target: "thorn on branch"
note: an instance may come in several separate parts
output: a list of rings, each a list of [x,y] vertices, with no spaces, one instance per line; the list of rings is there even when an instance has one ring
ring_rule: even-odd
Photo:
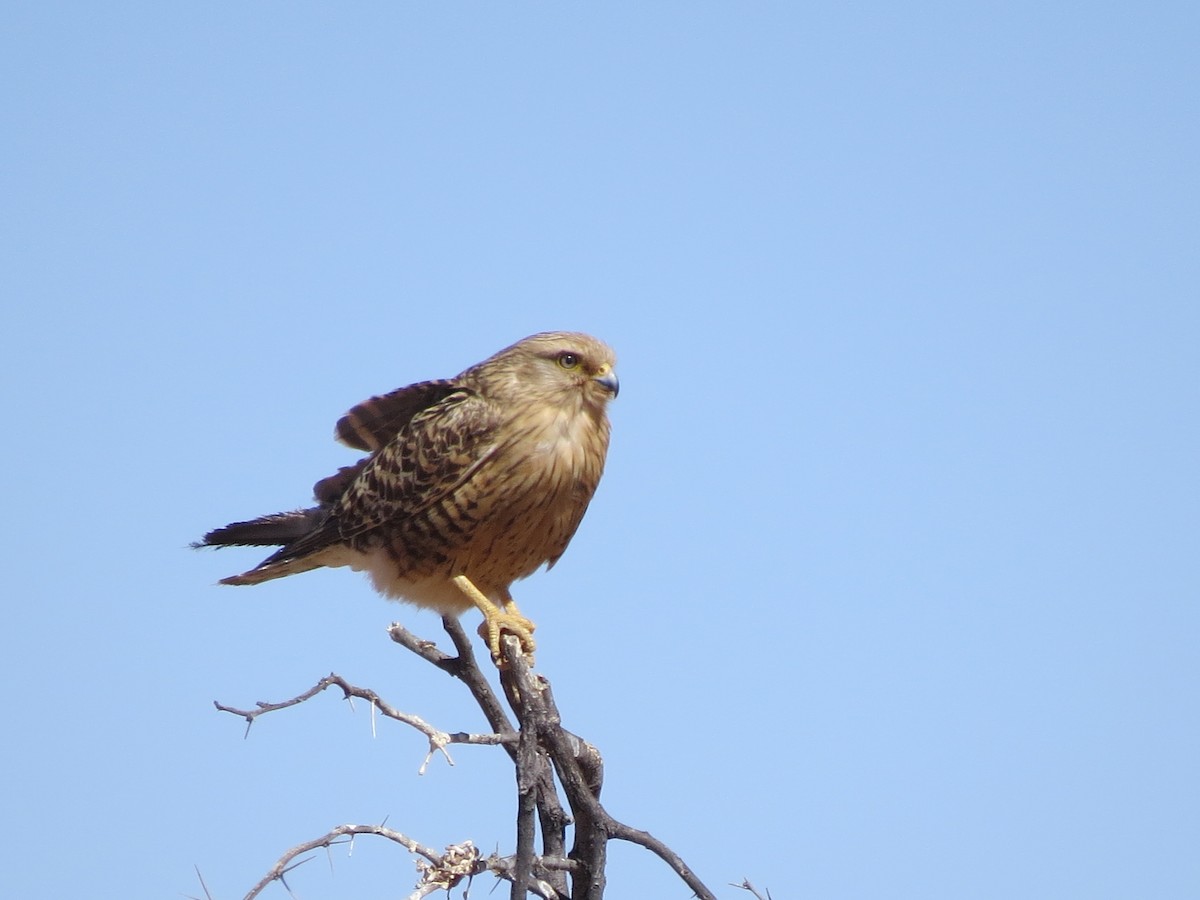
[[[458,655],[445,654],[436,643],[419,638],[397,623],[388,628],[392,640],[466,685],[494,731],[488,734],[448,733],[390,705],[371,689],[360,688],[332,672],[302,694],[278,703],[258,702],[254,709],[240,709],[214,702],[217,709],[246,719],[246,734],[258,716],[303,703],[332,686],[340,686],[345,700],[363,699],[371,704],[371,734],[375,734],[377,713],[414,728],[424,734],[430,747],[418,771],[424,775],[434,755],[440,751],[453,766],[447,747],[451,743],[501,745],[516,765],[518,801],[518,853],[504,858],[494,853],[484,860],[470,840],[450,846],[441,854],[381,825],[342,825],[285,853],[245,899],[254,900],[270,882],[279,881],[291,894],[286,875],[311,858],[303,855],[324,846],[332,866],[331,846],[347,843],[351,854],[356,834],[373,834],[398,843],[417,856],[421,878],[409,900],[419,900],[486,871],[510,882],[515,896],[525,897],[527,892],[547,900],[597,900],[604,888],[607,845],[612,840],[626,841],[648,849],[674,870],[699,900],[717,899],[675,852],[648,832],[637,830],[613,818],[599,801],[604,765],[598,748],[564,728],[548,679],[533,672],[516,636],[502,635],[503,658],[497,668],[503,695],[520,725],[519,731],[478,663],[470,640],[457,618],[447,615],[441,622]],[[759,900],[769,900],[746,880],[739,886]],[[574,823],[574,847],[567,853],[567,827]],[[534,848],[534,835],[541,833],[541,855]]]
[[[195,868],[197,877],[200,883],[205,896],[206,900],[213,900],[213,897],[208,889],[198,865]],[[189,898],[189,900],[194,900],[194,898]]]
[[[330,673],[315,684],[312,688],[284,701],[274,702],[257,701],[255,709],[241,709],[214,702],[215,709],[245,718],[247,725],[244,737],[248,737],[250,728],[259,715],[288,708],[307,701],[332,686],[340,687],[344,700],[351,701],[355,698],[363,699],[370,703],[372,734],[375,737],[375,719],[376,713],[410,726],[423,734],[429,743],[429,750],[418,771],[424,775],[433,756],[440,752],[451,766],[456,764],[446,748],[450,743],[491,745],[514,743],[517,735],[456,733],[451,734],[431,726],[419,716],[401,711],[382,699],[374,690],[353,685],[336,673]]]
[[[344,843],[353,844],[353,837],[358,834],[372,834],[380,836],[399,844],[412,853],[419,855],[436,864],[441,857],[436,852],[401,833],[380,825],[343,825],[335,828],[323,836],[300,844],[283,854],[269,872],[247,894],[245,900],[254,900],[272,881],[278,881],[291,893],[285,879],[286,875],[297,867],[313,857],[307,857],[294,861],[313,850]]]
[[[766,890],[765,896],[754,887],[748,879],[744,879],[741,884],[730,883],[731,886],[745,890],[749,892],[758,900],[773,900],[770,891]]]

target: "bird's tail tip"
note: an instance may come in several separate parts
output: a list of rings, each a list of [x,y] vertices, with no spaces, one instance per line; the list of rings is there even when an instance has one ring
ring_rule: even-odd
[[[226,577],[219,580],[218,584],[236,586],[255,585],[290,575],[304,572],[322,567],[322,563],[310,557],[290,558],[281,558],[276,554],[261,563],[256,567],[239,574]]]
[[[222,585],[229,585],[238,586],[256,584],[265,579],[251,577],[253,570],[249,572],[243,573],[238,575],[226,577],[219,580],[218,583]]]
[[[237,522],[212,530],[191,545],[194,549],[230,546],[283,546],[255,567],[243,573],[220,579],[219,584],[236,586],[257,584],[324,565],[318,558],[323,547],[318,531],[325,512],[318,507],[268,515],[249,521]]]
[[[191,545],[194,549],[225,546],[279,546],[288,544],[310,533],[318,527],[322,514],[320,507],[267,515],[251,520],[232,523],[212,530]]]

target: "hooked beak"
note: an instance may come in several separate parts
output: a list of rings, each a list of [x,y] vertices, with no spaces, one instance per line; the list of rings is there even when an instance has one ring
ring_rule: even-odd
[[[593,380],[609,391],[614,398],[619,394],[619,381],[615,372],[610,369],[606,369],[595,376]]]

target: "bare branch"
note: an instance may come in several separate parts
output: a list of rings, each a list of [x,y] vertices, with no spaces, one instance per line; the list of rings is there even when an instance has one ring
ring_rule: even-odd
[[[620,822],[610,819],[609,825],[611,837],[642,846],[655,854],[676,872],[700,900],[716,900],[715,896],[699,879],[678,854],[662,842],[647,832],[632,828]]]
[[[297,697],[277,703],[259,702],[254,709],[244,710],[215,703],[216,709],[244,717],[248,729],[258,716],[302,703],[332,686],[340,686],[346,699],[362,698],[371,704],[373,733],[375,712],[419,730],[429,740],[429,752],[419,771],[423,774],[434,753],[441,751],[453,766],[445,747],[452,743],[501,745],[513,761],[516,775],[516,853],[502,857],[495,853],[484,860],[470,841],[448,847],[442,855],[383,825],[345,825],[287,851],[245,899],[251,900],[276,879],[286,888],[288,873],[312,857],[299,858],[315,849],[350,842],[360,833],[387,837],[417,855],[421,878],[408,900],[416,900],[453,887],[464,879],[486,872],[511,882],[511,900],[521,900],[531,894],[547,900],[601,900],[606,883],[607,843],[616,839],[640,845],[660,857],[693,891],[698,900],[717,900],[681,858],[658,838],[614,819],[600,802],[604,770],[602,755],[595,746],[564,728],[548,679],[531,671],[532,658],[522,653],[519,638],[503,634],[498,672],[503,695],[520,725],[518,730],[476,659],[471,642],[456,617],[443,617],[443,626],[456,650],[454,657],[395,623],[388,630],[392,640],[465,684],[494,733],[446,733],[382,700],[375,691],[353,685],[334,672]],[[752,893],[757,900],[771,900],[769,891],[764,898],[747,880],[737,886]],[[569,857],[566,850],[567,825],[575,826]],[[536,846],[539,823],[542,847],[539,855]],[[565,811],[559,785],[572,814]]]
[[[367,834],[380,836],[399,844],[420,857],[417,862],[420,879],[408,900],[416,900],[440,891],[449,891],[463,880],[487,872],[509,881],[515,881],[515,863],[513,857],[490,856],[483,859],[471,841],[450,845],[440,854],[401,833],[380,825],[342,825],[317,838],[300,844],[283,854],[268,873],[253,887],[243,900],[252,900],[274,881],[278,881],[292,893],[286,882],[286,876],[313,857],[297,859],[310,851],[342,844],[353,846],[354,835]],[[578,871],[578,866],[570,859],[535,857],[530,861],[532,870],[541,873]],[[561,900],[562,895],[543,878],[531,877],[527,889],[545,900]],[[212,898],[205,886],[206,897]]]
[[[367,700],[371,705],[373,715],[376,710],[387,717],[408,725],[424,734],[429,742],[429,751],[419,770],[423,775],[434,754],[440,751],[451,766],[455,764],[445,747],[450,743],[489,745],[516,744],[516,734],[475,734],[460,732],[451,734],[435,728],[416,715],[403,712],[380,698],[374,690],[353,685],[335,673],[331,673],[308,690],[290,699],[274,703],[259,701],[255,709],[245,710],[227,706],[215,701],[214,706],[219,710],[240,716],[247,721],[247,737],[250,727],[258,716],[290,707],[306,701],[332,686],[340,687],[346,699],[356,697]]]
[[[533,874],[530,879],[527,890],[546,900],[562,900],[565,896],[565,890],[560,890],[550,883],[550,879],[568,872],[578,873],[581,869],[575,861],[568,859],[542,856],[531,859],[531,870]],[[515,882],[514,872],[517,862],[515,857],[503,857],[493,854],[484,861],[488,872],[511,882]]]
[[[744,879],[740,884],[729,883],[734,887],[740,888],[749,892],[758,900],[773,900],[769,890],[766,891],[765,897],[752,885],[748,879]]]
[[[607,841],[614,838],[636,843],[652,851],[671,867],[701,900],[716,900],[715,896],[676,853],[649,833],[635,829],[613,818],[599,801],[603,768],[599,753],[593,746],[564,729],[548,681],[542,676],[535,676],[524,663],[516,637],[506,637],[502,641],[508,664],[501,672],[502,681],[524,728],[536,728],[540,740],[549,752],[575,818],[575,843],[570,856],[582,864],[589,877],[577,880],[572,900],[597,900],[603,895]]]
[[[441,856],[431,849],[401,833],[380,825],[343,825],[335,828],[323,836],[300,844],[283,854],[272,868],[251,890],[246,896],[244,900],[253,900],[272,882],[278,880],[286,886],[284,879],[287,873],[307,860],[301,860],[294,865],[290,865],[296,858],[315,849],[332,846],[337,843],[345,843],[338,838],[360,834],[374,834],[388,839],[403,846],[412,853],[420,855],[435,866],[441,861]]]
[[[503,735],[516,734],[516,730],[477,663],[470,641],[456,617],[444,616],[441,623],[452,640],[458,655],[450,656],[441,651],[434,642],[418,638],[398,623],[393,623],[387,631],[393,640],[464,683],[472,694],[494,732]],[[515,749],[510,749],[509,754],[515,759]]]
[[[393,640],[464,683],[476,701],[492,729],[500,735],[516,737],[517,732],[490,683],[479,667],[471,642],[457,617],[444,616],[442,623],[458,655],[452,657],[442,651],[432,642],[418,638],[397,622],[390,626],[389,634]],[[563,808],[557,792],[551,767],[542,752],[523,757],[534,768],[523,771],[518,760],[518,751],[515,742],[503,745],[517,767],[519,811],[521,803],[520,784],[534,783],[536,814],[541,827],[543,857],[560,858],[565,856],[566,828],[571,820]],[[548,882],[556,893],[565,896],[568,890],[565,873],[552,870],[547,876]],[[519,826],[519,830],[529,828],[527,823]]]
[[[420,637],[414,634],[398,622],[393,622],[387,629],[392,640],[434,665],[449,671],[454,667],[457,659],[440,650],[435,642]]]
[[[539,768],[537,756],[538,750],[536,734],[530,729],[522,728],[517,749],[518,753],[516,770],[517,792],[517,825],[516,846],[510,900],[524,900],[532,873],[532,862],[535,852],[535,816],[537,808],[537,794],[535,778]]]
[[[204,892],[206,900],[214,900],[208,889],[198,865],[195,868],[196,874],[199,881]],[[187,894],[188,900],[196,900],[196,898],[192,898]]]

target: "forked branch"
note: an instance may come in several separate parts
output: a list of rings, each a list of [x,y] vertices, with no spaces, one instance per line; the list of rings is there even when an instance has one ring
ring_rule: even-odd
[[[466,685],[493,731],[489,733],[445,732],[383,700],[375,691],[354,685],[332,672],[307,691],[285,701],[257,704],[250,710],[215,704],[217,709],[245,718],[248,728],[259,716],[303,703],[332,686],[341,688],[346,699],[361,698],[385,717],[408,725],[425,735],[430,749],[419,771],[423,772],[434,754],[440,751],[453,764],[445,747],[453,743],[501,746],[513,761],[516,778],[516,838],[514,855],[481,857],[470,840],[447,848],[440,854],[401,833],[380,825],[343,825],[287,851],[246,897],[252,900],[272,881],[284,882],[306,852],[352,840],[357,834],[372,834],[394,841],[416,855],[421,875],[411,899],[456,886],[462,879],[488,872],[510,882],[510,900],[521,900],[531,894],[550,900],[602,900],[609,841],[624,840],[646,848],[663,860],[701,900],[717,900],[681,857],[660,840],[613,818],[599,801],[604,775],[601,755],[593,745],[564,728],[547,679],[533,672],[516,636],[503,636],[499,678],[506,707],[478,664],[471,643],[457,619],[447,616],[442,623],[456,652],[453,656],[395,623],[388,629],[392,640]],[[739,886],[759,896],[747,882]],[[566,848],[570,828],[571,848]]]
[[[365,700],[370,704],[372,716],[372,730],[374,734],[374,716],[377,711],[386,717],[410,726],[424,734],[429,743],[429,751],[418,771],[423,775],[433,755],[440,751],[451,766],[455,764],[445,747],[450,744],[496,745],[516,742],[516,734],[479,734],[462,732],[450,733],[435,728],[416,715],[404,712],[385,701],[373,690],[353,685],[335,672],[319,680],[312,688],[294,697],[274,703],[258,701],[254,709],[246,710],[228,706],[214,700],[214,705],[218,710],[240,716],[246,720],[246,737],[254,721],[261,715],[294,706],[313,698],[332,686],[341,687],[345,700],[352,701],[353,697]]]

